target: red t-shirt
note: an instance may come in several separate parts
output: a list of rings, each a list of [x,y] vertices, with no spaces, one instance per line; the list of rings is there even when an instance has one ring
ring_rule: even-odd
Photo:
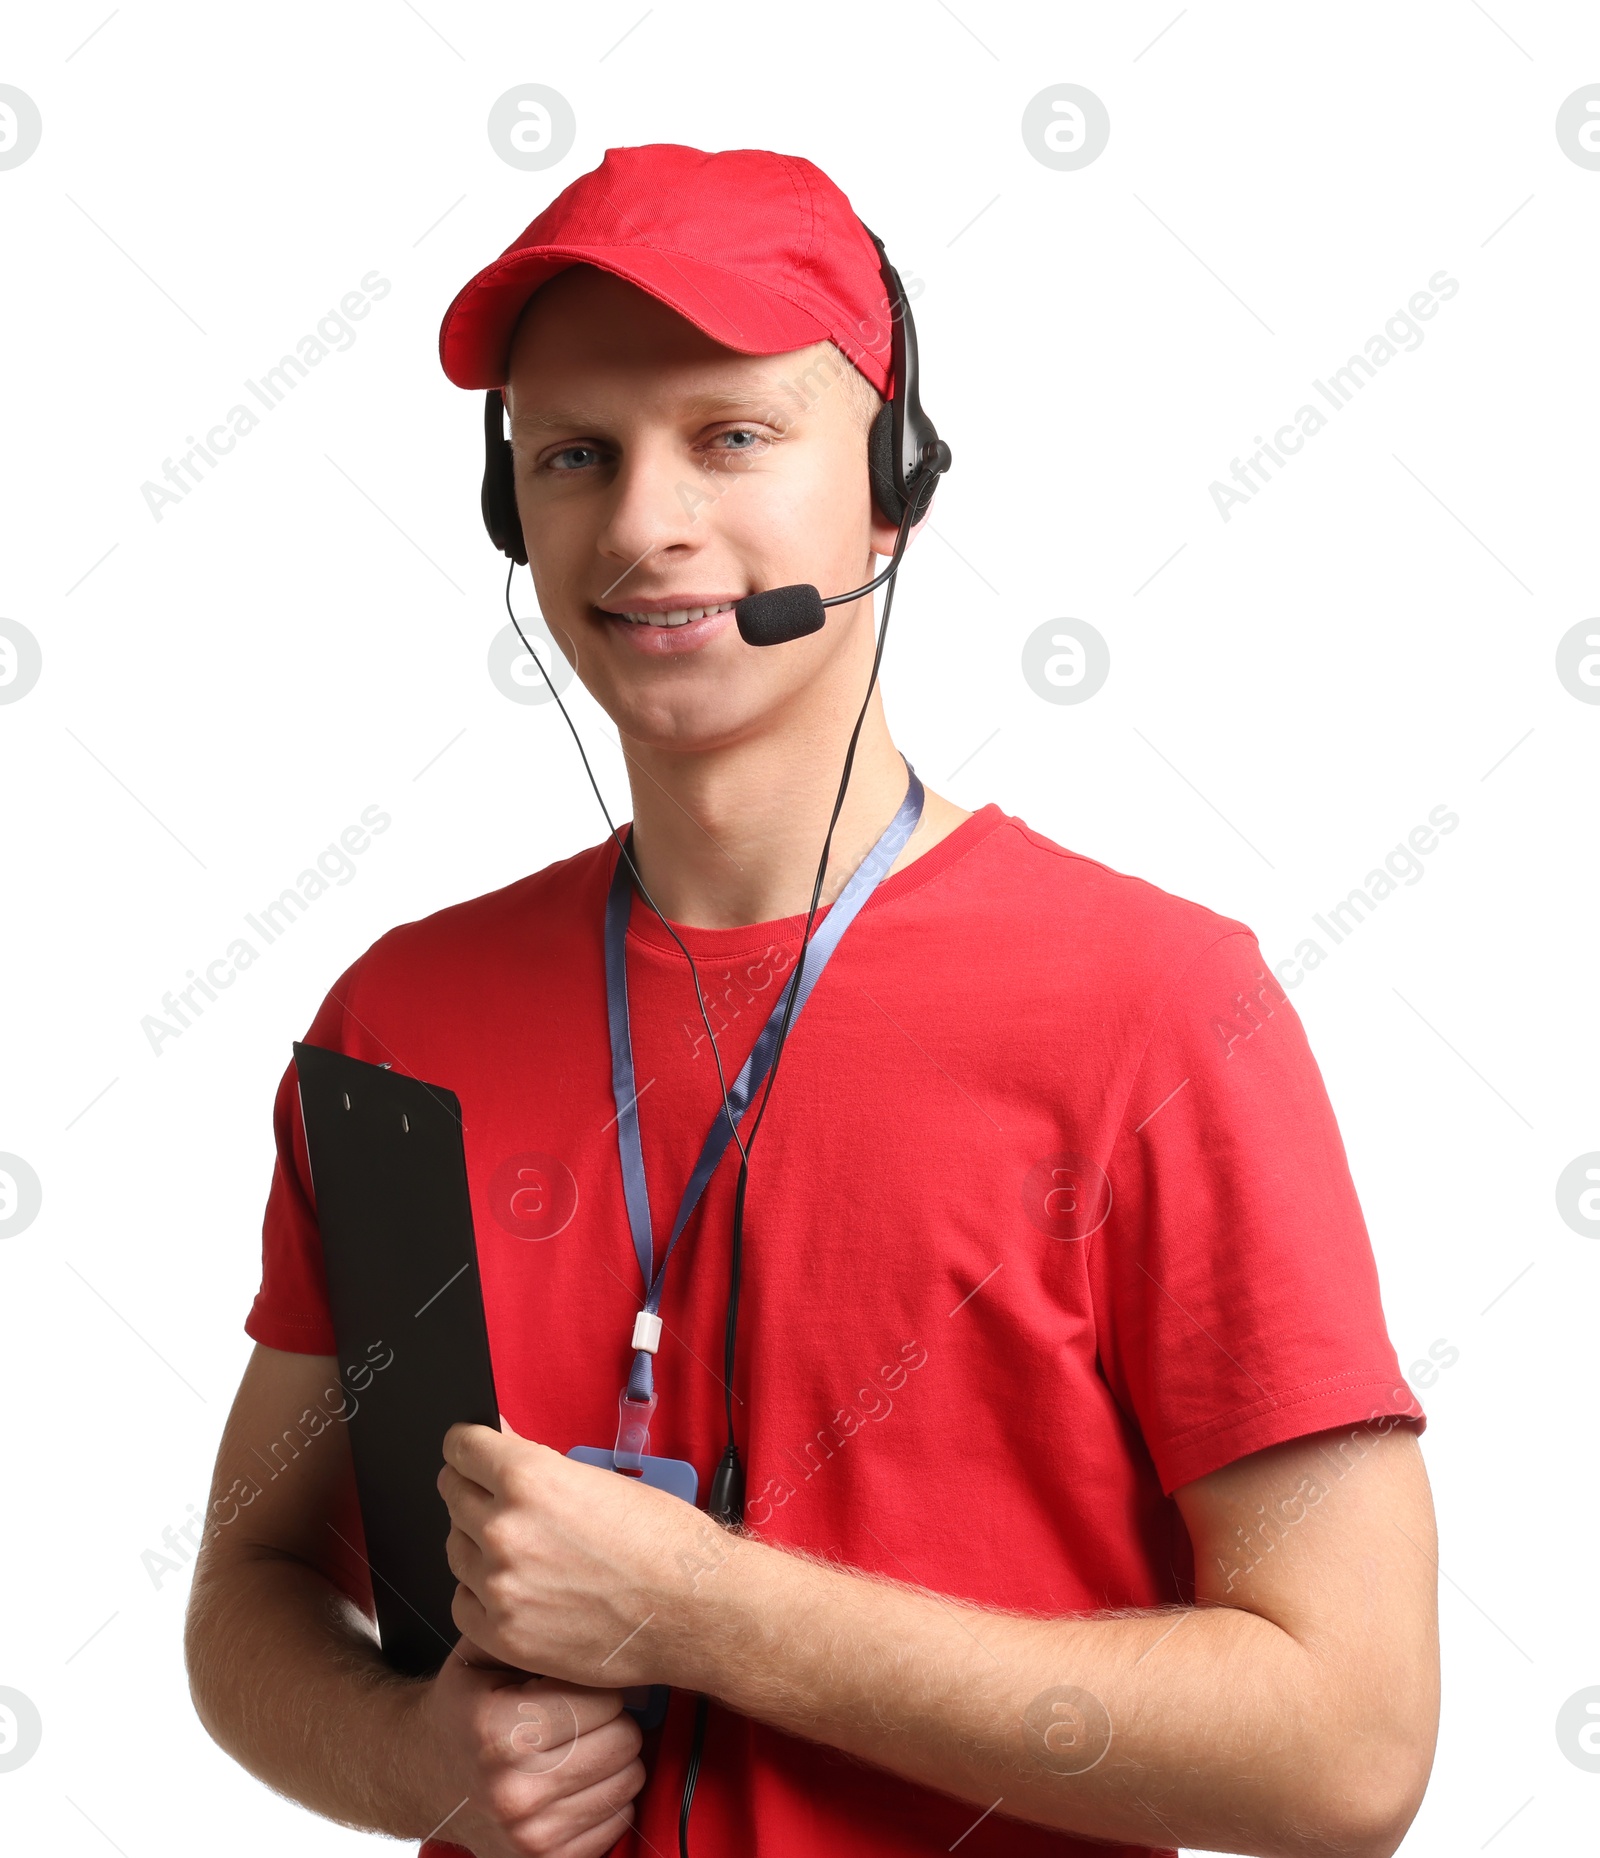
[[[1422,1422],[1386,1332],[1371,1249],[1327,1095],[1298,1020],[1246,927],[1060,847],[989,805],[877,890],[843,940],[791,1035],[751,1169],[736,1391],[752,1533],[992,1608],[1063,1614],[1191,1601],[1193,1553],[1171,1491],[1250,1452],[1322,1429],[1400,1413]],[[616,852],[610,843],[382,936],[334,986],[306,1038],[455,1090],[460,1100],[490,1343],[502,1409],[517,1431],[558,1448],[612,1443],[641,1286],[624,1209],[609,1061],[601,922]],[[900,1779],[714,1707],[691,1825],[696,1858],[910,1858],[961,1846],[965,1858],[1114,1851],[989,1815]],[[685,962],[654,917],[635,899],[627,955],[641,1129],[658,1254],[720,1096]],[[689,1225],[666,1278],[652,1450],[694,1461],[705,1493],[724,1441],[720,1365],[735,1153],[730,1148]],[[278,1159],[265,1218],[263,1282],[246,1330],[281,1351],[335,1352],[292,1066],[275,1101]],[[799,920],[681,933],[699,965],[729,1079],[744,1060],[799,944]],[[694,1700],[682,1695],[645,1753],[650,1773],[627,1858],[672,1851]]]

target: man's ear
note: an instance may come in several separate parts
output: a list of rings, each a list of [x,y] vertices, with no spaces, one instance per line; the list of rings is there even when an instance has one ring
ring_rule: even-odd
[[[871,513],[870,544],[873,553],[886,558],[892,555],[898,538],[899,524],[890,522],[885,518],[874,500]],[[931,504],[929,509],[915,524],[908,537],[908,550],[926,525],[931,515]]]

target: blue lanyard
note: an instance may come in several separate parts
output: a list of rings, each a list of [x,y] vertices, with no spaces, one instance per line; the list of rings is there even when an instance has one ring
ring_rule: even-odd
[[[626,936],[634,893],[628,863],[619,855],[608,895],[605,920],[605,965],[616,1121],[624,1194],[634,1248],[647,1291],[643,1312],[657,1322],[666,1268],[680,1237],[744,1115],[771,1068],[786,1005],[797,976],[792,972],[744,1065],[728,1090],[728,1108],[719,1108],[687,1184],[659,1267],[655,1267],[652,1222],[639,1130],[626,975]],[[893,863],[920,820],[924,799],[923,786],[907,761],[908,790],[896,814],[812,934],[791,1021],[791,1030],[843,935]],[[644,1429],[654,1405],[653,1350],[637,1348],[623,1402],[640,1408]],[[626,1459],[619,1431],[618,1464]]]

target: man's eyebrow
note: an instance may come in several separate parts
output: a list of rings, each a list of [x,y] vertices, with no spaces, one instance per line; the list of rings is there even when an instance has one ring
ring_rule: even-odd
[[[608,422],[598,415],[581,410],[547,409],[519,411],[511,416],[509,423],[513,433],[528,429],[551,430],[586,430],[599,428]]]
[[[686,408],[696,411],[723,411],[760,406],[772,411],[777,401],[777,384],[764,381],[741,392],[715,392],[693,396],[684,402]]]

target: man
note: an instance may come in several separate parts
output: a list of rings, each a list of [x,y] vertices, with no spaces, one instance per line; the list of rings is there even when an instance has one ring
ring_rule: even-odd
[[[669,1260],[657,1338],[637,1317],[703,1139],[792,970],[844,752],[873,664],[871,599],[832,609],[820,632],[761,651],[743,642],[730,608],[749,593],[808,581],[826,593],[864,584],[896,530],[869,490],[865,437],[891,379],[888,303],[870,238],[826,176],[785,156],[615,149],[459,295],[441,335],[446,372],[463,387],[506,387],[518,513],[541,615],[624,746],[640,898],[613,842],[382,937],[333,988],[307,1037],[453,1088],[462,1100],[486,1314],[506,1430],[452,1427],[440,1472],[461,1642],[429,1682],[389,1673],[374,1644],[344,1428],[307,1425],[337,1373],[298,1103],[284,1077],[251,1360],[224,1438],[188,1635],[196,1707],[215,1738],[270,1786],[343,1823],[491,1857],[675,1850],[692,1744],[699,1752],[687,1847],[710,1856],[1215,1850],[1386,1858],[1416,1813],[1432,1758],[1438,1703],[1432,1511],[1415,1435],[1424,1423],[1387,1340],[1368,1241],[1318,1070],[1248,928],[1051,844],[991,805],[971,814],[932,794],[795,1019],[749,1174],[742,1319],[727,1400],[721,1373],[737,1155],[723,1155]],[[639,1400],[642,1355],[657,1400],[648,1451],[692,1461],[706,1490],[731,1421],[748,1480],[742,1527],[565,1452],[613,1443],[623,1389]],[[839,823],[831,898],[917,793],[873,694]],[[631,1092],[612,1068],[605,935],[609,897],[621,899]],[[622,1690],[673,1686],[666,1725],[642,1734]],[[618,1147],[636,1117],[649,1210],[629,1205]]]

